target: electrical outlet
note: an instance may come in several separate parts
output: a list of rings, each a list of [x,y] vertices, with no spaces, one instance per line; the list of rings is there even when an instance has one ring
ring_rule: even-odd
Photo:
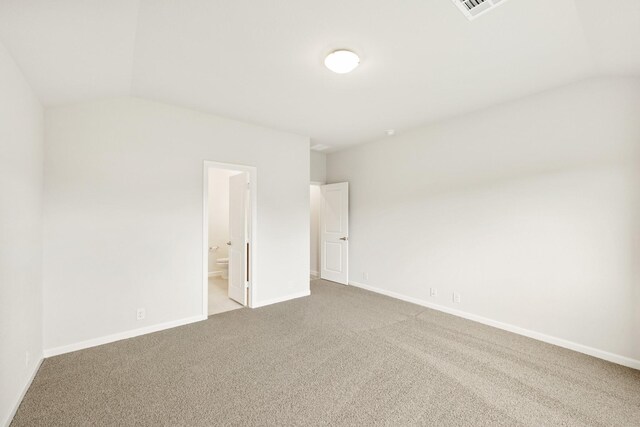
[[[367,272],[363,272],[362,275],[362,279],[366,281],[367,280],[369,279],[369,276]]]
[[[29,365],[30,359],[30,355],[28,351],[26,351],[25,354],[25,367],[28,367]]]
[[[460,293],[456,292],[453,292],[453,302],[456,303],[461,303],[461,297]]]
[[[431,289],[430,287],[430,296],[433,297],[437,297],[438,293],[438,290],[437,289],[432,287]]]
[[[138,321],[141,320],[145,319],[146,315],[146,311],[145,308],[139,308],[137,309],[136,318]]]

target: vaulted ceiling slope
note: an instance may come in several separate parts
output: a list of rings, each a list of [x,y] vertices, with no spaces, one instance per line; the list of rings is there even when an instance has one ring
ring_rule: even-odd
[[[449,0],[281,0],[275,1],[229,0],[0,0],[0,37],[46,106],[54,106],[103,97],[131,95],[188,107],[310,136],[313,141],[338,148],[381,137],[385,128],[406,129],[595,75],[640,75],[640,2],[636,0],[512,0],[470,23]],[[335,75],[322,66],[323,57],[335,48],[353,48],[362,58],[361,66],[349,75]]]

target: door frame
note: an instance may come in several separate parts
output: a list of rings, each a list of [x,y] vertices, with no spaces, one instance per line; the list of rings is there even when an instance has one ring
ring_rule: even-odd
[[[248,253],[249,261],[248,302],[247,306],[253,309],[253,303],[255,300],[255,294],[258,282],[257,268],[257,194],[258,184],[257,168],[252,166],[211,161],[205,160],[203,167],[203,218],[202,273],[203,292],[202,295],[202,312],[204,316],[208,317],[208,275],[209,271],[208,267],[209,249],[209,209],[208,204],[209,182],[209,171],[212,169],[218,169],[229,170],[248,173],[249,177],[249,193],[247,215],[247,222],[248,226],[247,235],[247,240],[249,244],[249,249]]]
[[[320,218],[321,213],[319,210],[317,213],[317,230],[316,237],[317,243],[316,247],[317,255],[317,260],[318,265],[316,267],[317,269],[315,277],[312,273],[314,272],[310,267],[310,280],[320,279],[321,274],[320,273],[321,265],[322,261],[321,254]],[[316,186],[320,192],[320,186],[327,184],[323,181],[311,181],[309,186],[310,188]],[[312,211],[309,212],[313,215]],[[320,205],[323,203],[320,201]],[[319,209],[321,211],[321,205]]]

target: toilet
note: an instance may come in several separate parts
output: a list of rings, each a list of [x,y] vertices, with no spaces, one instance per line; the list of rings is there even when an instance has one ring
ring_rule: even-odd
[[[217,265],[221,272],[221,277],[224,279],[228,279],[228,267],[229,259],[227,258],[218,258],[216,262]]]

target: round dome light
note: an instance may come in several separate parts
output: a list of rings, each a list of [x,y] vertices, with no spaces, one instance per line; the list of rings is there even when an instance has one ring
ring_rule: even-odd
[[[336,50],[330,54],[326,57],[324,62],[326,67],[330,70],[334,72],[339,74],[343,74],[348,73],[354,70],[360,63],[360,59],[357,54],[351,51],[347,50]]]

